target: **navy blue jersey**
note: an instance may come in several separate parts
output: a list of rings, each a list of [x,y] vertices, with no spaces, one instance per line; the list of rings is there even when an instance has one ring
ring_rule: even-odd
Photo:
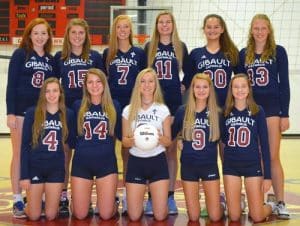
[[[41,57],[34,51],[27,54],[24,48],[19,48],[14,51],[11,59],[9,64],[8,75],[8,80],[6,94],[7,114],[16,114],[18,106],[21,102],[23,106],[25,102],[26,103],[31,104],[23,108],[25,109],[29,107],[33,104],[35,105],[38,99],[39,95],[40,88],[42,87],[44,80],[50,77],[57,77],[57,73],[54,60],[51,55],[47,54]]]
[[[209,110],[205,109],[201,112],[197,112],[195,119],[193,132],[191,141],[185,140],[183,138],[183,149],[181,155],[181,163],[185,163],[195,165],[204,165],[217,163],[217,142],[213,142],[209,141],[210,128],[208,116],[208,111]],[[178,134],[178,133],[182,131],[185,111],[185,106],[181,106],[177,111],[175,115],[174,121],[172,125],[172,138],[174,139]]]
[[[77,143],[75,149],[75,155],[79,155],[88,156],[88,155],[95,156],[111,155],[115,153],[114,136],[109,135],[109,119],[106,114],[102,109],[102,105],[93,105],[93,103],[85,114],[83,126],[83,135],[77,136]],[[121,139],[121,111],[118,102],[114,101],[114,105],[117,113],[117,119],[115,129],[115,136],[119,139]],[[73,107],[77,117],[81,104],[81,100],[76,100]]]
[[[245,164],[248,162],[254,162],[256,161],[259,165],[261,162],[261,157],[263,161],[264,173],[265,179],[271,179],[270,166],[270,156],[268,136],[267,126],[266,121],[265,114],[262,108],[259,105],[260,111],[255,115],[251,115],[251,112],[247,109],[240,111],[235,108],[234,107],[232,111],[229,116],[224,119],[224,123],[222,131],[222,140],[225,145],[224,150],[224,162],[245,162]]]
[[[22,140],[21,151],[21,179],[29,179],[30,174],[29,170],[30,166],[40,167],[49,169],[53,168],[57,169],[60,167],[64,170],[65,158],[62,137],[62,124],[59,117],[59,112],[54,114],[46,113],[46,119],[43,125],[44,129],[37,145],[34,149],[32,146],[32,126],[34,122],[35,107],[30,107],[26,113],[23,126]],[[67,124],[69,132],[68,137],[66,142],[70,147],[74,147],[75,139],[75,119],[73,111],[67,109]]]
[[[143,49],[132,46],[126,53],[122,53],[119,49],[116,56],[109,65],[107,74],[108,76],[108,81],[110,88],[112,98],[117,100],[120,104],[122,109],[129,104],[131,93],[133,89],[137,75],[142,70],[146,67],[146,55]],[[104,64],[105,64],[108,53],[108,48],[104,50],[103,56],[103,60]]]
[[[225,106],[226,94],[227,96],[228,86],[230,81],[233,73],[236,69],[231,63],[224,55],[223,52],[219,51],[215,54],[209,53],[205,46],[200,48],[196,48],[191,51],[190,55],[192,67],[193,71],[194,70],[193,74],[200,73],[204,73],[209,74],[213,82],[217,96],[219,105],[221,107]]]
[[[245,64],[245,60],[246,50],[245,48],[241,50],[239,55],[240,63],[238,71],[243,73],[248,74],[251,84],[253,88],[254,99],[259,105],[263,106],[266,111],[268,107],[273,108],[278,108],[278,115],[282,117],[288,117],[289,115],[290,91],[289,80],[288,63],[288,59],[286,51],[282,46],[276,45],[276,56],[274,59],[270,59],[263,63],[260,59],[261,55],[256,53],[254,63],[249,65]]]
[[[90,49],[89,57],[88,61],[82,59],[81,56],[78,56],[72,53],[68,59],[64,61],[61,58],[61,51],[57,52],[55,56],[55,60],[58,66],[58,72],[61,79],[61,82],[65,92],[66,99],[66,103],[68,107],[72,107],[74,101],[82,98],[82,88],[85,76],[87,73],[88,69],[93,68],[97,68],[103,71],[105,71],[102,58],[100,54],[96,51]]]
[[[166,105],[168,106],[170,110],[172,115],[174,115],[177,109],[182,103],[181,89],[181,85],[179,73],[180,73],[178,63],[172,43],[166,45],[159,43],[152,67],[156,70],[163,94]],[[182,41],[183,53],[183,60],[182,69],[184,73],[184,77],[192,77],[191,70],[189,57],[186,45]],[[149,49],[149,43],[147,43],[145,47],[145,52],[148,53]],[[184,84],[188,89],[189,84]],[[187,79],[183,81],[187,81],[191,79]]]

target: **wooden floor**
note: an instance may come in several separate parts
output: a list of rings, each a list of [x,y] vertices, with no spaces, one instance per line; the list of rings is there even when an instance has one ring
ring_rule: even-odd
[[[0,138],[1,155],[0,162],[0,226],[5,225],[39,225],[56,226],[56,225],[81,226],[95,225],[108,226],[179,226],[248,226],[253,224],[246,214],[243,215],[240,222],[229,222],[227,218],[219,222],[211,222],[206,218],[202,218],[196,223],[189,222],[186,213],[184,197],[179,179],[176,183],[175,199],[179,208],[179,214],[175,216],[169,216],[167,220],[160,222],[154,221],[152,217],[143,217],[140,222],[130,222],[127,217],[119,216],[112,220],[108,221],[103,221],[96,216],[81,221],[71,218],[58,219],[54,221],[47,221],[43,218],[37,222],[32,222],[25,219],[21,220],[13,218],[11,213],[12,201],[12,194],[10,190],[9,165],[11,156],[10,140],[6,138]],[[291,214],[291,220],[280,220],[273,216],[265,222],[256,225],[296,226],[300,226],[300,148],[300,139],[285,139],[282,141],[281,156],[285,173],[285,181],[286,199],[287,207]],[[121,164],[120,156],[118,153],[118,161],[119,169],[122,169]],[[119,193],[121,195],[122,188],[120,182]],[[92,200],[96,200],[94,196]],[[203,197],[201,201],[203,204]],[[120,206],[119,213],[121,210]]]

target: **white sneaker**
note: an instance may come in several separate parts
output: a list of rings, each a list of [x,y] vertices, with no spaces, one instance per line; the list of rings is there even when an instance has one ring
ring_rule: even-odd
[[[286,207],[284,202],[283,201],[279,201],[277,205],[276,206],[277,210],[278,218],[283,219],[290,219],[290,215]]]
[[[124,215],[122,216],[127,215],[127,204],[126,199],[122,199],[122,215]]]
[[[245,194],[242,193],[241,196],[241,202],[240,200],[241,204],[240,202],[241,207],[241,211],[244,212],[245,212],[246,206],[247,206],[246,203],[246,198]]]

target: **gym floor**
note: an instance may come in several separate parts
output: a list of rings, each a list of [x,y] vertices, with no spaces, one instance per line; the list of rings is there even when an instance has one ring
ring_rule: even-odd
[[[253,223],[246,213],[242,215],[240,222],[229,222],[227,217],[218,222],[211,222],[206,218],[200,218],[199,222],[195,223],[188,222],[185,205],[184,197],[182,187],[179,178],[177,179],[176,186],[175,197],[179,210],[179,214],[174,216],[169,216],[167,220],[159,222],[155,221],[152,217],[143,217],[140,222],[130,222],[127,217],[117,216],[116,218],[109,221],[104,221],[96,216],[88,218],[84,220],[77,220],[71,217],[69,218],[59,218],[54,221],[47,221],[43,218],[36,222],[32,222],[25,219],[15,219],[12,215],[12,194],[10,188],[10,178],[9,173],[11,154],[11,147],[9,137],[1,137],[0,140],[1,153],[0,164],[1,168],[0,173],[0,225],[43,225],[52,226],[56,225],[85,226],[89,225],[114,226],[170,226],[226,226],[246,226],[253,225]],[[282,162],[285,172],[285,200],[291,215],[291,220],[280,220],[274,215],[270,217],[267,221],[254,225],[296,226],[300,226],[300,167],[296,165],[299,164],[300,156],[299,148],[300,146],[300,139],[290,139],[286,138],[282,140],[281,149],[281,154]],[[119,169],[122,169],[122,163],[119,151],[117,151]],[[120,172],[119,194],[122,195],[122,185],[121,181],[122,177],[122,173]],[[95,205],[95,194],[93,194],[93,205]],[[204,202],[202,194],[201,203]],[[119,212],[121,212],[121,205],[119,208]]]

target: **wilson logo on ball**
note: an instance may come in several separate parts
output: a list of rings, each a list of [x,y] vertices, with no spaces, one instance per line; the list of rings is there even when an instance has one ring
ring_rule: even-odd
[[[157,128],[151,125],[147,124],[143,124],[135,129],[134,134],[135,146],[140,149],[144,151],[152,150],[154,148],[158,145],[158,133]]]

